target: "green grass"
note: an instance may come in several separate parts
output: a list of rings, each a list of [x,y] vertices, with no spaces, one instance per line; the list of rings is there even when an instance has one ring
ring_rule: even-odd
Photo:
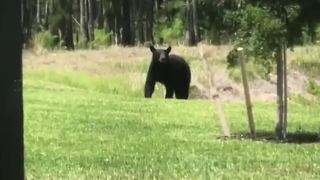
[[[79,72],[46,70],[26,70],[24,82],[26,173],[27,179],[167,179],[320,179],[320,144],[312,143],[297,144],[293,143],[277,143],[273,141],[254,141],[234,138],[227,140],[218,139],[221,130],[218,123],[214,103],[207,101],[191,100],[187,101],[169,100],[164,100],[161,93],[157,92],[157,98],[149,99],[143,99],[142,88],[131,84],[125,77],[101,76],[94,76]],[[289,132],[302,132],[306,131],[317,133],[320,127],[319,114],[319,107],[302,105],[291,103],[289,109]],[[248,132],[246,117],[246,110],[243,104],[227,103],[224,108],[233,134],[239,136]],[[255,103],[254,108],[257,129],[261,132],[272,133],[276,116],[275,104]]]
[[[320,46],[318,45],[311,45],[313,46],[294,47],[294,52],[288,51],[289,53],[289,60],[291,60],[291,65],[292,67],[301,71],[310,77],[314,78],[318,78],[320,75],[320,50]]]

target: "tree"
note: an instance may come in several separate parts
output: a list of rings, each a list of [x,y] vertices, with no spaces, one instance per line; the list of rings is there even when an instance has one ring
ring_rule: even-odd
[[[271,13],[277,16],[277,8],[280,2],[285,4],[284,8],[291,18],[298,14],[298,18],[290,19],[286,29],[288,34],[288,47],[298,43],[302,43],[301,33],[302,31],[310,37],[312,41],[316,41],[316,33],[315,29],[319,23],[319,12],[316,8],[320,6],[319,0],[297,1],[299,0],[282,0],[278,1],[274,0],[267,1],[257,0],[219,0],[215,1],[209,0],[141,0],[137,1],[131,0],[67,0],[63,1],[59,0],[22,0],[24,40],[26,45],[32,45],[31,41],[37,38],[37,33],[49,30],[55,41],[55,45],[64,45],[69,49],[73,49],[73,39],[71,34],[76,35],[77,43],[80,36],[85,43],[94,42],[96,34],[95,28],[101,29],[105,28],[105,33],[113,44],[129,45],[142,44],[146,41],[154,43],[155,40],[173,43],[181,43],[185,41],[187,45],[195,45],[201,40],[214,44],[221,44],[228,43],[235,38],[235,32],[239,29],[240,21],[233,20],[242,17],[241,12],[246,5],[266,8]]]
[[[255,57],[258,57],[259,63],[261,63],[268,67],[269,62],[276,62],[277,68],[277,94],[278,98],[277,102],[278,106],[278,119],[275,130],[276,134],[279,139],[286,139],[287,129],[287,66],[286,54],[287,46],[291,47],[301,40],[302,31],[303,27],[312,25],[320,21],[320,13],[312,13],[311,3],[313,6],[320,5],[320,2],[314,0],[306,2],[291,0],[285,0],[279,1],[275,0],[271,1],[261,1],[259,2],[247,0],[238,11],[238,14],[235,14],[236,24],[238,24],[238,37],[240,44],[250,50],[252,50],[248,53]],[[271,55],[275,53],[275,57]]]
[[[131,16],[130,11],[131,1],[127,0],[128,1],[124,0],[122,2],[122,32],[122,45],[133,45],[132,37],[130,36],[132,35],[131,30]]]
[[[195,24],[194,20],[195,20],[194,14],[195,16],[194,9],[196,9],[192,6],[195,4],[191,2],[195,0],[187,0],[187,11],[186,15],[187,19],[186,38],[186,42],[188,46],[193,46],[197,44],[195,31],[194,26],[195,28]]]
[[[80,0],[80,18],[81,32],[82,36],[86,39],[85,40],[87,44],[90,40],[89,32],[88,27],[88,11],[87,0]]]
[[[284,73],[283,52],[285,51],[283,48],[283,43],[286,42],[287,33],[286,24],[282,21],[282,17],[278,8],[280,6],[275,2],[268,4],[268,3],[261,5],[248,5],[244,7],[241,18],[243,18],[241,21],[239,34],[240,44],[250,50],[251,50],[248,54],[255,57],[261,57],[261,60],[257,63],[262,63],[267,64],[266,61],[272,60],[276,62],[277,66],[277,92],[278,102],[277,100],[278,108],[278,121],[276,125],[276,132],[277,136],[281,139],[286,139],[286,129],[284,126],[284,119],[286,112],[284,108],[285,104],[284,95],[287,87],[284,86],[284,78],[287,76]],[[272,55],[274,52],[276,55],[274,58]]]
[[[24,179],[24,158],[23,135],[23,120],[22,87],[22,40],[21,17],[21,0],[14,1],[10,0],[2,0],[0,3],[0,17],[7,17],[5,18],[1,18],[0,23],[0,52],[1,56],[0,67],[0,81],[1,85],[0,92],[0,164],[0,179],[16,179],[14,180]]]
[[[32,1],[25,0],[21,0],[21,10],[22,18],[23,36],[23,43],[28,47],[30,43],[30,41],[32,37],[32,17],[33,19],[32,15],[31,6]]]
[[[64,0],[60,0],[60,3],[62,8],[63,14],[61,22],[60,31],[61,29],[62,38],[64,43],[62,44],[69,50],[73,50],[74,48],[73,31],[72,8],[73,0],[67,0],[69,1]]]
[[[95,0],[87,0],[87,7],[88,13],[87,11],[88,15],[87,13],[88,19],[88,26],[87,24],[88,28],[89,40],[92,41],[95,39],[94,34],[95,25],[94,24],[94,6]]]
[[[151,1],[147,1],[147,5],[146,20],[146,40],[152,43],[153,45],[154,43],[154,34],[153,36],[154,32],[153,33],[154,29],[154,8],[155,4],[154,0],[149,0]]]

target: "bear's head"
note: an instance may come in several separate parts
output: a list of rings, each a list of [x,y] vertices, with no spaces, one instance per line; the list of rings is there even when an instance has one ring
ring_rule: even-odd
[[[168,62],[169,58],[169,54],[171,50],[171,46],[170,46],[166,49],[155,49],[155,47],[151,45],[150,48],[150,49],[152,53],[152,60],[155,61],[162,63],[164,63]]]

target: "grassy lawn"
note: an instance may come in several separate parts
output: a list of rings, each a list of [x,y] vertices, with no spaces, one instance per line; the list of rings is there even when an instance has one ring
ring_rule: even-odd
[[[27,179],[170,179],[320,179],[320,146],[316,143],[279,143],[265,140],[253,141],[243,138],[234,138],[227,140],[219,139],[221,130],[219,126],[214,103],[204,100],[191,100],[187,101],[167,100],[162,99],[162,92],[157,92],[154,99],[144,99],[139,88],[133,88],[125,82],[125,77],[107,78],[111,76],[94,76],[84,73],[64,71],[26,69],[24,82],[26,171]],[[291,103],[289,109],[289,132],[309,132],[318,133],[320,128],[319,107]],[[242,103],[226,103],[225,110],[232,133],[238,137],[248,131],[246,119],[246,109]],[[272,134],[276,117],[276,109],[274,104],[268,103],[254,103],[254,114],[258,131]]]

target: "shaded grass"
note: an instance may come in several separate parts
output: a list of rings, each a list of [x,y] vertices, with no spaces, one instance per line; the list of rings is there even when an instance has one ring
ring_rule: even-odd
[[[165,100],[161,98],[149,99],[143,99],[125,79],[113,79],[113,77],[97,76],[74,72],[47,71],[27,70],[24,82],[26,159],[26,170],[28,179],[259,179],[320,179],[320,148],[318,144],[277,144],[246,140],[241,141],[232,139],[227,141],[219,139],[220,131],[213,103],[208,101],[191,100],[189,101]],[[304,106],[295,104],[289,107],[289,132],[295,132],[298,128],[308,132],[318,132],[319,124],[319,111],[317,106]],[[243,104],[230,103],[225,105],[225,111],[233,134],[247,132],[246,111]],[[275,104],[255,103],[254,110],[256,125],[259,130],[267,132],[273,129],[276,113]],[[114,87],[118,88],[118,92],[113,91]]]

